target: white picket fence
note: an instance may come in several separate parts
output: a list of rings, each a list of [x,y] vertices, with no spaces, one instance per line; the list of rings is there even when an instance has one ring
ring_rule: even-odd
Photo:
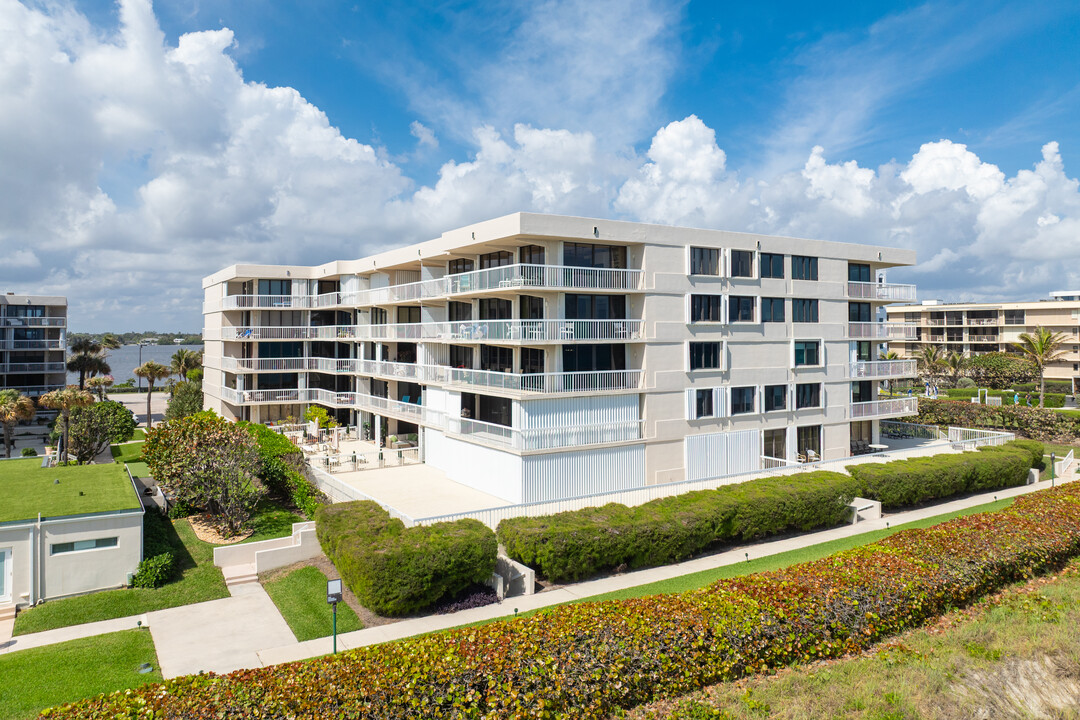
[[[1074,463],[1074,451],[1070,450],[1067,455],[1060,459],[1055,461],[1055,465],[1054,469],[1055,477],[1060,477],[1069,471]]]

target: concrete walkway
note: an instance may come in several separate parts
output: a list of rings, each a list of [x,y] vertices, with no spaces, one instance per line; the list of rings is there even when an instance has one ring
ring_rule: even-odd
[[[134,627],[138,619],[151,629],[165,678],[207,670],[223,672],[244,668],[254,668],[324,655],[332,651],[331,637],[298,643],[260,584],[247,583],[230,587],[233,597],[128,617],[16,637],[12,641],[0,634],[0,654]],[[691,573],[736,564],[781,553],[946,514],[991,502],[1050,488],[1049,480],[1037,484],[996,491],[833,529],[740,547],[677,564],[642,570],[571,585],[538,594],[511,598],[500,604],[443,615],[412,619],[338,635],[338,649],[348,649],[386,642],[476,622],[511,616],[517,611],[524,612],[652,583]],[[1074,470],[1058,480],[1058,484],[1075,480],[1077,476]]]

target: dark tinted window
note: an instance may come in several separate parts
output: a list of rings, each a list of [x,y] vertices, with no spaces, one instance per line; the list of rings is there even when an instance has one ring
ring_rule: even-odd
[[[755,298],[751,296],[729,296],[729,322],[754,322],[754,312]]]
[[[545,260],[545,247],[536,245],[528,245],[520,248],[519,253],[519,262],[523,264],[544,264]]]
[[[718,295],[692,295],[690,306],[690,322],[723,322],[722,311],[722,296]]]
[[[719,249],[690,247],[690,275],[719,275]]]
[[[785,322],[785,298],[761,298],[761,304],[762,322]]]
[[[624,269],[627,267],[626,258],[626,248],[622,246],[597,245],[584,243],[564,243],[564,265],[575,267],[586,267]]]
[[[771,253],[761,253],[760,259],[761,265],[761,278],[784,278],[784,255]]]
[[[871,269],[869,264],[848,263],[848,280],[852,282],[871,282]]]
[[[799,256],[793,255],[791,260],[792,262],[792,279],[812,280],[816,281],[818,278],[818,257]]]
[[[764,408],[765,412],[786,409],[787,390],[787,385],[769,385],[764,388]]]
[[[796,409],[809,408],[821,407],[821,383],[796,384]]]
[[[818,322],[818,299],[792,299],[792,318],[794,322],[810,322],[814,323]]]
[[[753,277],[753,251],[735,250],[731,250],[731,277]]]
[[[751,386],[749,387],[736,387],[731,389],[731,415],[750,413],[754,412],[754,400],[755,388]]]
[[[448,262],[448,274],[458,274],[473,271],[475,266],[473,260],[469,259],[455,259]]]
[[[696,418],[712,417],[714,415],[713,400],[713,390],[711,389],[701,389],[696,391],[695,402]]]
[[[796,367],[801,366],[813,366],[820,365],[820,345],[819,341],[795,341],[794,346],[794,362]]]
[[[858,302],[849,302],[849,322],[871,322],[871,307],[870,303]]]
[[[480,269],[485,269],[513,264],[513,254],[508,251],[500,251],[480,255]]]
[[[692,342],[689,344],[690,360],[690,370],[705,369],[721,369],[721,343],[717,342]]]

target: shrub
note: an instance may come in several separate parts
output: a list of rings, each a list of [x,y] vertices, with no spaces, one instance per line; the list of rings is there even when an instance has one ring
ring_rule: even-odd
[[[958,380],[956,387],[961,389],[976,388],[977,386],[974,380],[967,377],[963,377]]]
[[[1065,395],[1073,395],[1073,390],[1071,382],[1054,382],[1047,379],[1045,389],[1047,393],[1059,393]],[[1028,382],[1013,385],[1013,389],[1020,393],[1028,392],[1037,393],[1039,389],[1039,382]]]
[[[1059,441],[1068,442],[1080,436],[1080,417],[1070,413],[1033,407],[1007,405],[1001,406],[989,406],[950,400],[933,400],[919,398],[919,414],[910,420],[915,423],[933,425],[950,425],[966,427],[1004,429],[1017,432],[1033,439],[1050,442]]]
[[[1045,463],[1044,459],[1045,449],[1045,444],[1034,440],[1020,439],[1009,442],[1010,446],[1023,449],[1029,452],[1031,456],[1031,468],[1035,468],[1041,470],[1045,469]]]
[[[132,581],[132,587],[153,588],[159,587],[172,579],[177,566],[168,520],[157,511],[147,511],[144,515],[143,559],[140,563]]]
[[[23,448],[21,451],[21,457],[33,457],[38,455],[37,449],[32,448]]]
[[[308,661],[240,671],[223,676],[202,674],[172,679],[46,711],[51,718],[155,717],[218,718],[226,706],[230,718],[294,717],[415,718],[605,718],[620,715],[621,709],[782,666],[844,656],[966,604],[1007,584],[1056,568],[1080,552],[1080,483],[1021,497],[1007,510],[964,517],[926,529],[902,531],[875,543],[776,571],[723,580],[683,594],[563,605],[535,615],[370,646]]]
[[[301,451],[286,437],[261,424],[242,422],[236,423],[247,430],[257,442],[261,463],[258,475],[268,489],[290,500],[296,508],[303,512],[309,519],[313,518],[319,506],[326,502],[326,498],[312,482],[303,474],[306,468]]]
[[[1004,388],[1015,387],[1017,383],[1029,382],[1037,378],[1038,372],[1034,364],[1024,358],[1006,353],[992,352],[970,358],[968,372],[978,386],[1000,389]]]
[[[139,563],[137,570],[133,577],[132,586],[139,588],[157,588],[168,582],[173,576],[175,565],[175,557],[171,552],[168,552],[146,558]]]
[[[136,426],[133,412],[120,403],[113,401],[104,401],[81,407],[74,408],[71,412],[69,423],[69,431],[70,451],[80,464],[88,462],[106,449],[110,443],[125,442],[133,436]]]
[[[494,533],[480,522],[468,518],[454,522],[407,528],[372,501],[359,501],[319,507],[316,513],[317,534],[324,551],[334,564],[345,582],[365,607],[384,615],[400,615],[422,610],[447,597],[452,597],[471,585],[488,580],[495,568],[497,545]]]
[[[1005,390],[990,390],[986,393],[992,397],[1001,397],[1003,405],[1014,405],[1015,394],[1019,394],[1019,405],[1026,405],[1026,395],[1030,394],[1033,406],[1038,404],[1038,397],[1037,392],[1032,393],[1016,392]],[[973,398],[979,393],[978,389],[953,388],[944,391],[949,398]],[[1044,398],[1044,406],[1048,408],[1060,408],[1064,406],[1064,395],[1047,392]]]

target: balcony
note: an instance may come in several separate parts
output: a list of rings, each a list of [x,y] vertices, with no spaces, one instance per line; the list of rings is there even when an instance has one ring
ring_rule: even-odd
[[[4,388],[13,390],[31,397],[39,396],[51,391],[64,388],[65,386],[64,382],[56,385],[40,386],[8,386]]]
[[[208,339],[219,339],[227,341],[240,340],[298,340],[321,339],[325,340],[342,339],[352,339],[356,337],[356,326],[282,326],[242,326],[238,327],[226,326],[219,329],[219,337],[213,338],[214,330],[209,330]]]
[[[33,339],[31,340],[0,340],[0,350],[65,350],[66,346],[64,341],[59,339]]]
[[[17,327],[57,327],[61,328],[66,327],[66,318],[48,317],[2,317],[0,320],[0,326]]]
[[[865,299],[890,302],[916,301],[916,286],[908,284],[857,282],[848,281],[847,286],[847,293],[849,298],[856,299]]]
[[[968,335],[968,343],[1000,343],[1000,335]]]
[[[0,374],[29,373],[66,373],[66,364],[63,362],[55,362],[51,363],[16,363],[0,364]]]
[[[369,340],[402,340],[407,341],[430,340],[485,343],[500,342],[529,344],[542,342],[611,341],[637,341],[643,339],[643,321],[631,319],[601,320],[485,320],[457,322],[409,323],[357,326],[356,339]]]
[[[967,324],[971,326],[999,326],[1001,321],[997,318],[968,318]]]
[[[918,399],[914,397],[908,397],[866,402],[851,403],[849,417],[853,420],[860,420],[895,417],[916,414],[918,410]]]
[[[912,340],[916,338],[917,325],[913,323],[902,323],[888,322],[884,323],[864,322],[850,322],[848,326],[848,339],[904,340]]]
[[[917,360],[883,360],[881,361],[853,362],[849,363],[849,379],[882,379],[915,377],[917,373]]]
[[[539,450],[619,442],[630,442],[642,439],[642,421],[625,421],[579,426],[522,430],[472,419],[448,417],[445,429],[448,435],[485,445],[522,451]]]

